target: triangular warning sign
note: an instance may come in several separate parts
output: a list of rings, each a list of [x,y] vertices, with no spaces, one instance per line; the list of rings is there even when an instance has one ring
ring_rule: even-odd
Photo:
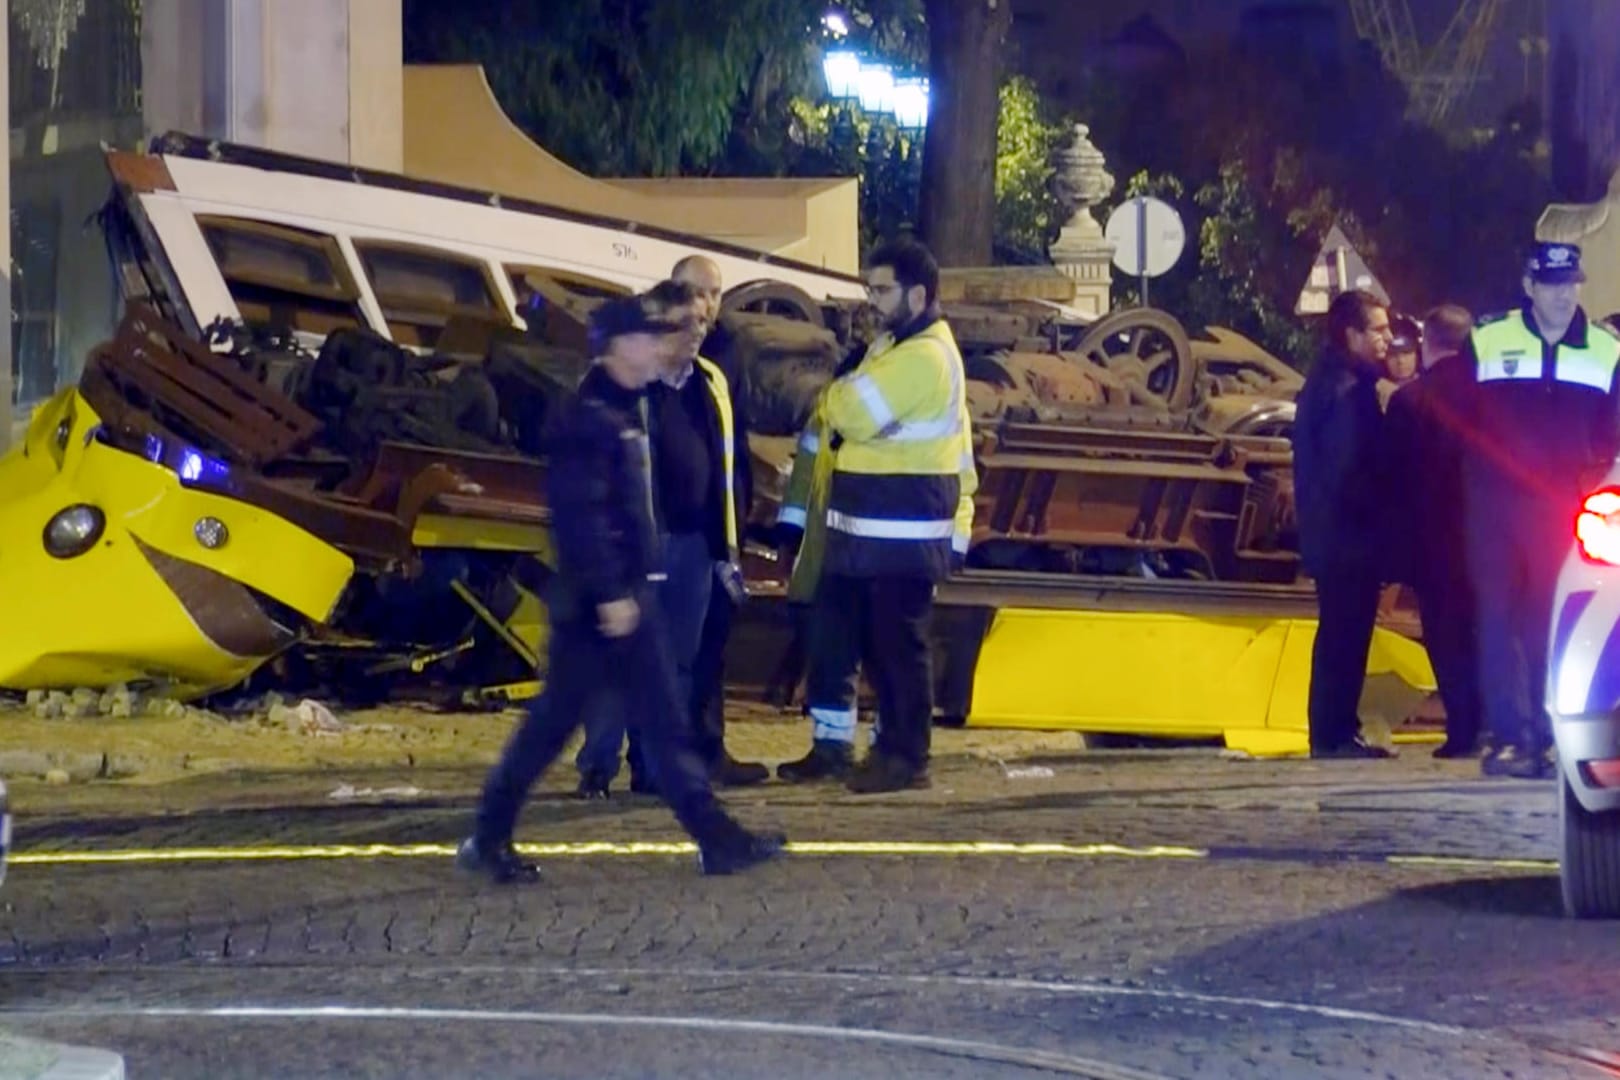
[[[1359,253],[1355,249],[1336,223],[1330,229],[1296,303],[1295,315],[1318,315],[1326,313],[1332,300],[1341,293],[1354,289],[1366,289],[1388,306],[1390,298]]]

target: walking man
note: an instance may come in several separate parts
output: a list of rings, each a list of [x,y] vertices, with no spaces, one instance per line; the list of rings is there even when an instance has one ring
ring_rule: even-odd
[[[771,858],[782,849],[782,836],[750,834],[729,817],[712,794],[705,769],[694,751],[687,700],[678,691],[668,643],[660,628],[653,583],[664,577],[652,504],[651,459],[640,417],[646,386],[665,371],[678,325],[657,319],[642,299],[612,300],[593,313],[590,330],[596,361],[572,399],[561,406],[548,440],[548,494],[558,566],[546,599],[551,623],[545,691],[533,702],[486,782],[477,812],[475,832],[458,847],[457,865],[502,883],[536,881],[539,870],[516,852],[512,839],[518,814],[534,781],[556,759],[593,700],[609,685],[616,687],[660,780],[660,791],[682,825],[698,844],[701,869],[710,875],[735,872]]]
[[[718,601],[730,607],[742,602],[733,407],[728,380],[717,366],[700,356],[699,348],[709,328],[707,305],[690,285],[668,279],[643,297],[658,316],[676,327],[667,365],[647,390],[644,409],[651,447],[654,503],[661,552],[667,576],[658,589],[662,623],[674,663],[678,693],[693,711],[696,747],[711,775],[716,771],[713,749],[697,724],[697,665],[703,659],[706,678],[720,678],[719,657],[702,655],[706,627]],[[627,728],[622,717],[609,713],[596,718],[577,757],[581,797],[605,797],[617,770]],[[647,757],[632,727],[628,755],[632,791],[648,793],[656,789],[656,764]],[[720,690],[703,685],[704,709],[708,709],[707,696]]]
[[[1386,758],[1391,751],[1365,743],[1360,734],[1359,708],[1382,582],[1388,575],[1384,499],[1388,492],[1384,422],[1376,384],[1382,376],[1392,336],[1388,309],[1372,294],[1357,289],[1338,295],[1330,306],[1326,322],[1327,345],[1299,393],[1292,442],[1301,555],[1305,569],[1315,581],[1319,612],[1308,700],[1309,733],[1312,758]]]

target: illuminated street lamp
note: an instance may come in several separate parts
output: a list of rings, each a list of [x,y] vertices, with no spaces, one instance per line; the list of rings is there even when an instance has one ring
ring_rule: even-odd
[[[828,11],[822,18],[822,26],[827,33],[834,38],[843,39],[849,34],[849,21],[843,12],[835,8]]]
[[[829,51],[824,57],[823,66],[824,76],[830,96],[837,100],[846,101],[856,97],[859,91],[862,66],[856,53],[845,50]]]
[[[891,70],[887,66],[860,64],[857,84],[857,94],[862,110],[868,113],[883,113],[893,111],[895,83]]]
[[[904,131],[919,131],[927,127],[929,108],[929,89],[927,79],[910,78],[896,81],[893,91],[893,110],[897,125]]]

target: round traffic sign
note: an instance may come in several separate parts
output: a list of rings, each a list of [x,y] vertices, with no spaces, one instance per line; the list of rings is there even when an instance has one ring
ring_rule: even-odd
[[[1105,227],[1105,237],[1115,245],[1113,262],[1124,274],[1153,277],[1164,274],[1176,264],[1185,249],[1186,232],[1178,213],[1169,205],[1156,198],[1140,196],[1125,202],[1111,213]]]

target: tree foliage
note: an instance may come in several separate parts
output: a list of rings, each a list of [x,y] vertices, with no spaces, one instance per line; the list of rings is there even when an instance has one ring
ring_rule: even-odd
[[[1051,187],[1055,154],[1069,137],[1070,129],[1042,98],[1032,80],[1016,75],[1003,83],[1000,89],[994,186],[996,206],[994,234],[997,255],[1012,261],[1041,261],[1062,224],[1062,213]]]
[[[734,0],[702,6],[673,0],[406,0],[403,12],[407,61],[482,63],[503,107],[524,130],[570,164],[596,175],[664,175],[702,170],[726,149],[740,110],[763,107],[775,85],[805,81],[811,76],[809,48],[823,8],[814,0]]]
[[[1402,310],[1414,314],[1448,299],[1484,311],[1514,302],[1518,263],[1550,193],[1544,169],[1536,159],[1537,109],[1525,105],[1508,114],[1487,140],[1407,124],[1403,91],[1369,49],[1344,57],[1227,49],[1191,55],[1185,68],[1136,85],[1099,76],[1085,94],[1092,106],[1082,117],[1116,173],[1138,174],[1127,195],[1145,189],[1177,205],[1195,242],[1175,269],[1152,284],[1151,300],[1193,324],[1225,324],[1246,333],[1279,355],[1303,365],[1315,350],[1305,322],[1293,315],[1294,305],[1329,227],[1338,223]],[[1122,297],[1134,296],[1134,283],[1121,282]]]

